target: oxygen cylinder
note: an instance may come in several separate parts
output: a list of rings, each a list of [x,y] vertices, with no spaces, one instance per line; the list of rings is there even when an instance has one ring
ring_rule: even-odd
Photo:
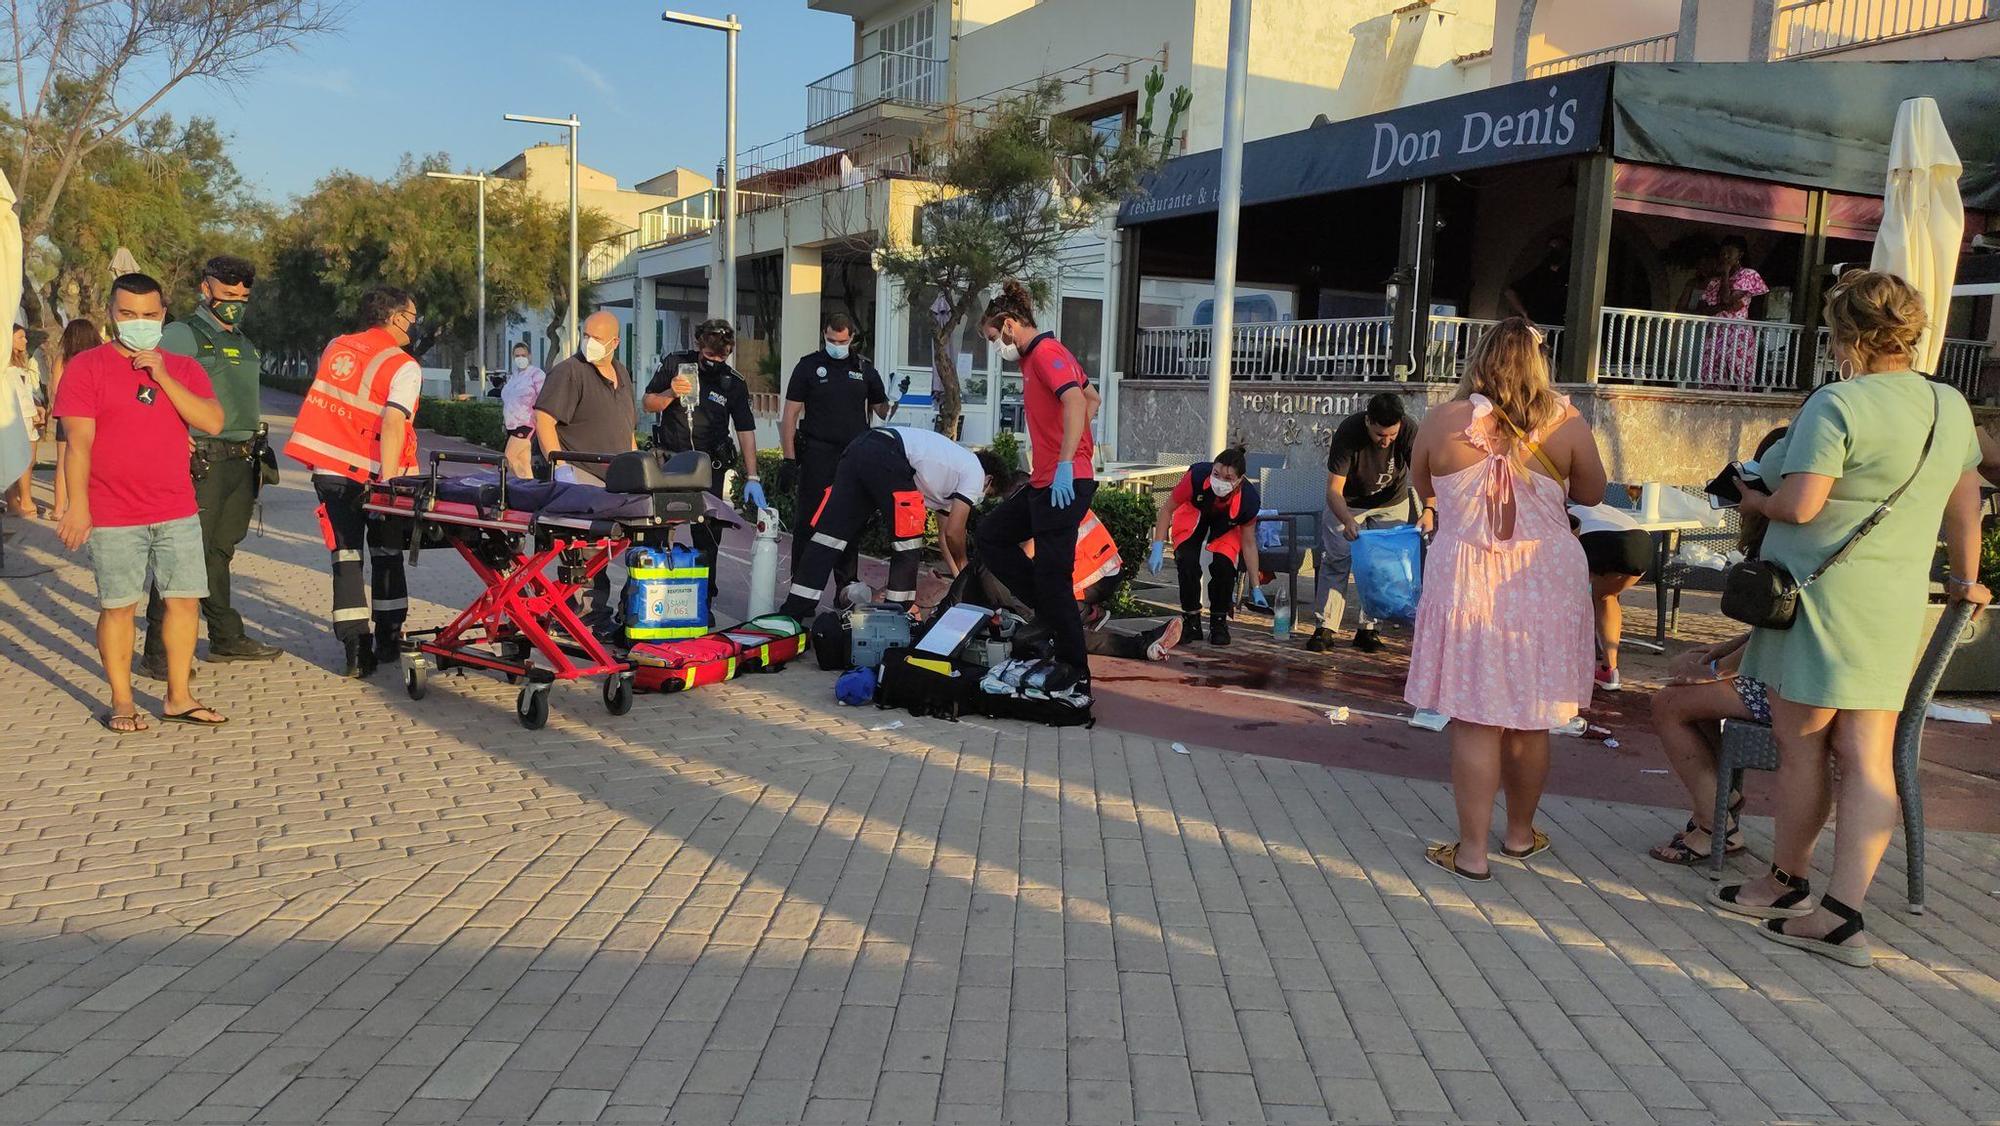
[[[758,510],[755,523],[756,534],[752,552],[749,586],[749,618],[774,613],[778,604],[777,591],[779,516],[775,509],[767,507]]]

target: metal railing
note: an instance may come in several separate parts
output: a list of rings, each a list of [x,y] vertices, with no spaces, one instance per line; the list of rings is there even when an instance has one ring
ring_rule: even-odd
[[[1660,385],[1727,391],[1786,391],[1797,387],[1793,356],[1801,333],[1799,325],[1608,307],[1603,312],[1599,381]]]
[[[1994,0],[1788,0],[1777,7],[1771,43],[1772,59],[1796,59],[1930,32],[1986,19],[1995,14]]]
[[[1394,379],[1393,330],[1390,317],[1379,317],[1263,322],[1234,325],[1231,364],[1233,377],[1252,380],[1321,381],[1365,381]],[[1159,379],[1206,379],[1211,372],[1214,337],[1213,326],[1165,326],[1139,329],[1135,377]],[[1456,381],[1477,338],[1497,321],[1436,315],[1430,321],[1426,354],[1426,375],[1430,381]],[[1561,326],[1545,326],[1545,346],[1553,358],[1560,353]]]
[[[589,281],[598,282],[632,273],[631,256],[640,246],[641,230],[633,229],[600,241],[588,247],[585,263],[585,276]]]
[[[1591,51],[1563,56],[1530,66],[1527,71],[1529,78],[1543,78],[1606,62],[1672,62],[1677,51],[1678,32],[1669,33],[1634,40]]]
[[[700,205],[691,209],[685,206],[688,201],[682,200],[640,214],[641,226],[633,233],[637,240],[634,249],[650,249],[706,234],[720,223],[723,193],[719,188],[704,193]],[[788,198],[783,194],[739,190],[737,194],[737,214],[741,216],[781,205]]]
[[[874,104],[886,102],[929,107],[943,102],[946,84],[944,60],[906,52],[876,52],[811,83],[807,88],[807,127],[815,127]]]
[[[1977,399],[1984,367],[1992,348],[1991,342],[1947,337],[1942,348],[1935,377],[1957,389],[1969,399]],[[1829,329],[1823,326],[1818,329],[1815,356],[1815,383],[1826,383],[1838,377],[1837,363],[1832,352]]]

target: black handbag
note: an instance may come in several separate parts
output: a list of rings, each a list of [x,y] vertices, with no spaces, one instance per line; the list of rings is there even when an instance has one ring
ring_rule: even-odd
[[[1800,594],[1848,556],[1861,539],[1882,522],[1921,472],[1927,462],[1941,411],[1934,387],[1932,424],[1915,468],[1901,486],[1888,496],[1844,541],[1826,561],[1802,580],[1795,579],[1787,568],[1774,560],[1750,559],[1732,566],[1726,573],[1720,608],[1724,616],[1757,629],[1788,630],[1796,619]]]

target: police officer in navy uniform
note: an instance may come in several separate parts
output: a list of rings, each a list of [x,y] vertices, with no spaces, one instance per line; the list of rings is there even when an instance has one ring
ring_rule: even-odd
[[[780,432],[784,459],[774,485],[780,492],[795,491],[791,558],[792,573],[797,575],[809,536],[803,535],[833,482],[836,467],[850,442],[871,426],[870,412],[881,418],[889,417],[890,407],[882,377],[870,360],[853,352],[854,323],[838,311],[827,316],[823,324],[822,349],[800,358],[787,383]],[[850,544],[835,565],[836,589],[844,588],[858,574],[858,547]]]
[[[709,454],[714,469],[709,492],[722,497],[725,472],[735,467],[744,478],[744,498],[756,509],[768,506],[758,474],[755,426],[747,383],[728,362],[735,348],[734,327],[724,319],[703,321],[695,330],[696,349],[666,354],[645,390],[643,409],[660,414],[654,430],[655,448],[672,453],[695,449]],[[723,526],[719,523],[704,519],[690,527],[691,538],[710,574],[709,597],[713,601],[720,581],[716,566]],[[697,396],[692,423],[679,397],[684,393]],[[695,365],[698,374],[692,384],[679,372],[683,365]]]

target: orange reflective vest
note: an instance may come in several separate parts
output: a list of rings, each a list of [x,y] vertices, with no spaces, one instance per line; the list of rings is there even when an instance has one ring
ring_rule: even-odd
[[[1197,530],[1209,505],[1218,500],[1210,486],[1211,462],[1193,465],[1173,492],[1171,500],[1175,505],[1170,526],[1171,542],[1178,550]],[[1224,509],[1220,514],[1228,526],[1206,543],[1208,550],[1227,559],[1233,564],[1239,563],[1244,524],[1239,523],[1247,493],[1252,486],[1244,481],[1222,502]],[[1250,524],[1255,524],[1253,507]]]
[[[1094,511],[1087,511],[1079,525],[1072,572],[1074,598],[1082,601],[1091,587],[1102,579],[1119,574],[1122,569],[1122,560],[1114,540]],[[1023,544],[1024,551],[1031,560],[1034,554],[1034,545],[1031,539]]]
[[[413,426],[397,466],[383,467],[379,461],[382,429],[393,377],[411,358],[384,327],[335,338],[323,354],[311,386],[301,406],[285,454],[317,470],[326,470],[358,481],[414,473],[418,467]]]

